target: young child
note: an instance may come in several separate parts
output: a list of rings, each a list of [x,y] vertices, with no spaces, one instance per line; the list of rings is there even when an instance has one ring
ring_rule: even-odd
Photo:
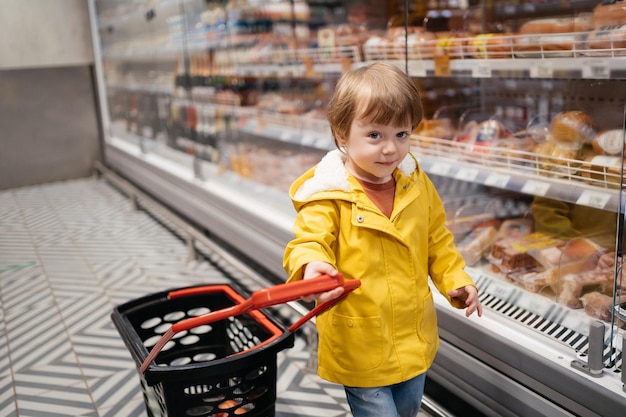
[[[345,279],[361,279],[361,287],[316,319],[319,337],[318,358],[320,378],[343,385],[354,417],[416,416],[420,407],[426,373],[433,361],[439,344],[435,307],[428,282],[428,277],[454,307],[466,309],[466,316],[483,314],[475,285],[464,269],[466,264],[454,245],[453,235],[445,226],[444,207],[433,185],[409,151],[411,133],[422,120],[422,108],[418,89],[410,78],[398,68],[384,63],[376,63],[347,72],[339,81],[328,107],[328,119],[338,149],[328,153],[322,160],[293,183],[289,192],[298,214],[294,226],[295,239],[287,245],[284,256],[284,266],[291,281],[341,273]],[[320,302],[338,297],[344,290],[339,288],[313,297]]]

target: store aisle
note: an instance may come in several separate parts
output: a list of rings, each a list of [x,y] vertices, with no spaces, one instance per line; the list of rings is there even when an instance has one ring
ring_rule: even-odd
[[[109,317],[114,306],[147,294],[170,288],[228,281],[227,274],[244,280],[218,258],[209,256],[209,260],[187,262],[187,247],[183,241],[144,211],[133,211],[128,199],[102,179],[90,178],[79,180],[0,191],[0,417],[73,416],[103,416],[118,417],[146,415],[134,363]],[[309,356],[303,337],[297,337],[295,347],[279,353],[277,417],[311,416],[350,416],[341,387],[324,382],[305,369]]]

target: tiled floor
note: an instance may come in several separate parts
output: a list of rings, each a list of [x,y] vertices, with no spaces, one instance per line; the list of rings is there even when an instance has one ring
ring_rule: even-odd
[[[206,260],[188,262],[187,245],[160,222],[143,211],[135,211],[127,198],[102,179],[89,178],[78,180],[0,191],[0,417],[73,416],[103,416],[118,417],[147,415],[134,364],[109,316],[114,306],[147,294],[175,287],[238,280],[251,290],[254,285],[216,255],[206,251]],[[311,416],[350,416],[341,387],[323,381],[306,369],[309,356],[305,338],[298,336],[294,347],[278,353],[278,367],[276,415],[280,417]]]

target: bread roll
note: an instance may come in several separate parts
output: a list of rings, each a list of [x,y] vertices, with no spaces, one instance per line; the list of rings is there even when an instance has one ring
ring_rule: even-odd
[[[617,155],[621,154],[625,144],[625,135],[623,129],[616,129],[612,130],[608,130],[600,132],[595,136],[592,142],[593,150],[598,154]]]
[[[538,155],[539,168],[542,170],[540,174],[551,176],[564,174],[568,176],[576,173],[581,164],[578,160],[580,149],[581,148],[570,143],[564,143],[553,140],[551,134],[545,142],[537,144],[534,149],[534,153]]]
[[[594,9],[592,15],[593,28],[599,28],[611,25],[618,25],[626,23],[626,2],[620,1],[613,4],[598,4]]]
[[[550,127],[550,132],[554,140],[565,143],[573,143],[581,145],[584,143],[590,143],[594,138],[596,133],[592,123],[591,117],[582,111],[566,111],[558,114],[552,119]]]

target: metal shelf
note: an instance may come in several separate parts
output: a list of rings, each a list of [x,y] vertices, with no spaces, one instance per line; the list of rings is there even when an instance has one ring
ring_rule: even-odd
[[[471,145],[442,139],[413,135],[412,151],[420,161],[422,168],[429,173],[530,195],[541,196],[576,204],[616,212],[624,209],[624,197],[620,197],[619,185],[621,180],[619,176],[608,172],[590,179],[583,178],[582,173],[591,172],[582,161],[550,157],[529,152],[493,147],[474,149]]]

